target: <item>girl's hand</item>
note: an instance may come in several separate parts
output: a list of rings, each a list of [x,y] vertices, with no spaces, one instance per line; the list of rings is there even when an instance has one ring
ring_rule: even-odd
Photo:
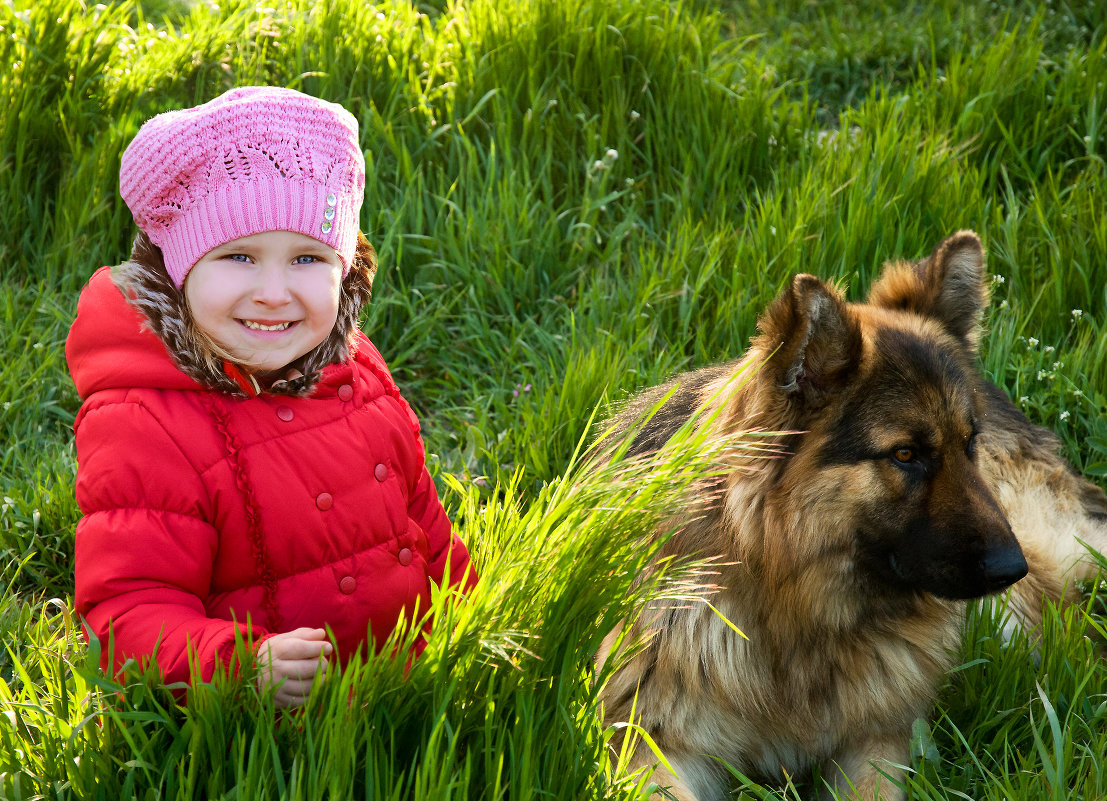
[[[263,642],[258,649],[257,660],[259,670],[257,681],[263,691],[272,686],[276,686],[274,701],[278,707],[290,707],[302,705],[306,701],[316,676],[325,673],[328,666],[327,659],[333,651],[333,646],[326,639],[326,632],[322,629],[299,628],[295,630],[274,635]]]

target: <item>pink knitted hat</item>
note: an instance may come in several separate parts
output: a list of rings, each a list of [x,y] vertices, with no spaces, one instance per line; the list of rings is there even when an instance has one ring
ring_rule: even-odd
[[[365,180],[364,156],[359,145],[357,120],[341,106],[288,89],[273,87],[240,87],[194,108],[160,114],[145,122],[121,158],[120,191],[137,224],[162,251],[168,273],[176,285],[181,288],[191,267],[209,250],[234,239],[271,230],[284,230],[304,234],[332,247],[341,258],[346,276],[354,256]]]

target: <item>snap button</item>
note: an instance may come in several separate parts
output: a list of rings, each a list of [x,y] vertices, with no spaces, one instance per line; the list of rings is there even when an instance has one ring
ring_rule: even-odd
[[[287,422],[291,421],[294,417],[294,412],[289,406],[281,406],[276,409],[276,416],[281,420]]]
[[[374,476],[378,482],[384,482],[388,476],[388,468],[383,464],[377,464],[374,470]]]
[[[318,509],[322,511],[329,510],[333,504],[333,498],[331,494],[327,492],[322,492],[316,497],[315,502]]]
[[[357,584],[355,579],[351,576],[345,576],[339,583],[339,588],[342,593],[348,595],[352,594],[356,590]]]
[[[404,547],[398,553],[398,561],[403,566],[409,566],[413,557],[411,549]]]
[[[351,385],[347,384],[343,384],[338,388],[337,393],[339,399],[344,402],[349,401],[353,395],[353,389]]]

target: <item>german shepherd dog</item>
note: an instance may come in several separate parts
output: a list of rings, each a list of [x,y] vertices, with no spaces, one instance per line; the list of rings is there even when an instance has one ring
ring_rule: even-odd
[[[733,363],[694,371],[638,395],[612,420],[613,429],[633,438],[628,452],[646,459],[692,418],[725,433],[790,431],[785,457],[765,460],[756,467],[723,465],[720,484],[688,500],[688,521],[663,545],[661,556],[716,557],[719,572],[707,604],[645,609],[608,637],[597,657],[602,666],[619,642],[637,643],[601,692],[607,722],[638,720],[674,769],[657,768],[652,779],[680,801],[708,801],[725,797],[728,781],[721,760],[748,776],[770,781],[820,772],[828,790],[862,799],[903,799],[901,766],[908,764],[912,723],[928,712],[959,645],[966,602],[1012,587],[1008,604],[1019,623],[1032,630],[1039,624],[1043,597],[1060,603],[1075,580],[1096,575],[1095,561],[1077,540],[1107,551],[1107,496],[1059,457],[1057,437],[1032,423],[975,366],[981,318],[988,296],[983,248],[976,234],[964,230],[942,241],[927,259],[887,264],[865,303],[847,303],[837,289],[810,275],[798,275],[762,314],[749,352]],[[656,763],[651,751],[639,745],[631,767]],[[656,414],[643,424],[643,411],[663,402]],[[722,615],[749,637],[736,635]]]

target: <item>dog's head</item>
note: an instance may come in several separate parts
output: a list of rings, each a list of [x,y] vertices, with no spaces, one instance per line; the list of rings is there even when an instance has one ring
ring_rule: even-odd
[[[976,437],[986,418],[986,385],[975,366],[980,317],[987,302],[983,250],[975,233],[961,232],[943,241],[926,260],[888,265],[865,303],[848,304],[837,289],[810,275],[798,275],[762,315],[753,351],[766,359],[757,381],[760,409],[774,409],[771,427],[804,431],[769,497],[770,514],[792,516],[783,526],[805,543],[790,542],[813,557],[837,555],[860,580],[907,591],[920,591],[951,599],[973,598],[1004,589],[1027,574],[1027,563],[1004,515],[977,468]]]

